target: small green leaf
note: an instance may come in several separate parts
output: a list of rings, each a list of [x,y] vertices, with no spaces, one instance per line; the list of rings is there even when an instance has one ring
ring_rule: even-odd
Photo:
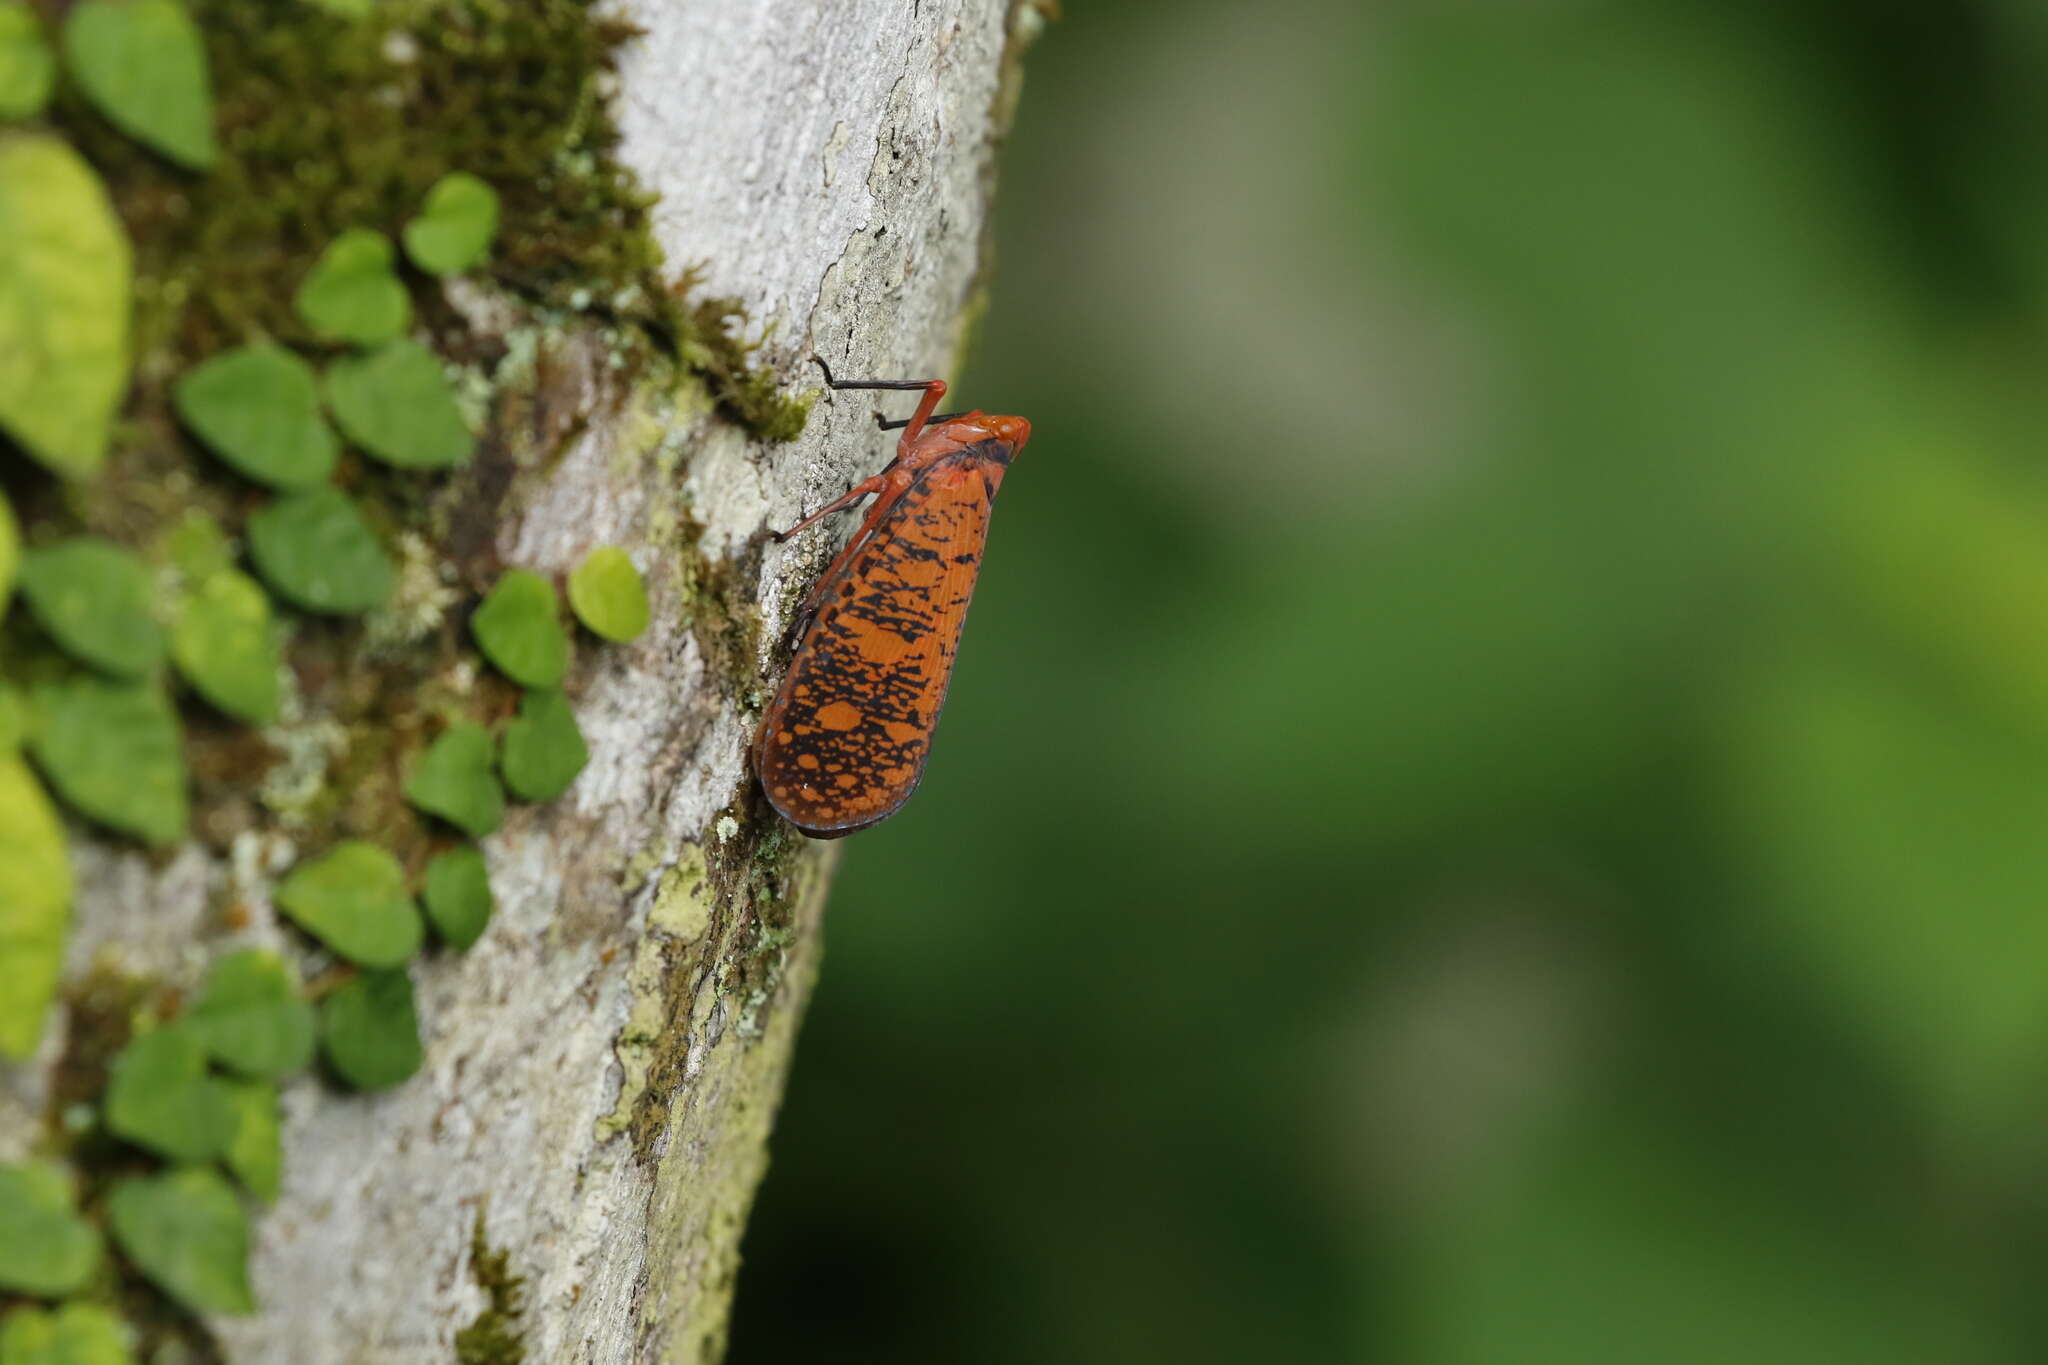
[[[44,37],[36,12],[20,0],[0,0],[0,119],[12,120],[30,117],[41,111],[49,96],[55,76],[55,57]]]
[[[366,1090],[386,1088],[404,1081],[417,1071],[423,1059],[413,990],[404,970],[364,973],[330,993],[322,1003],[322,1038],[325,1054],[337,1073],[353,1087]]]
[[[154,542],[155,553],[171,565],[187,584],[199,583],[233,564],[233,552],[225,534],[211,515],[199,508],[191,508],[177,521],[162,531]]]
[[[227,1181],[208,1166],[180,1168],[159,1176],[123,1179],[114,1189],[107,1202],[113,1236],[124,1252],[152,1282],[192,1311],[246,1314],[256,1309],[247,1278],[248,1226],[242,1204]]]
[[[280,1118],[276,1085],[266,1081],[228,1080],[220,1082],[238,1123],[223,1157],[225,1165],[250,1193],[267,1203],[274,1202],[280,1192],[282,1159]]]
[[[131,250],[98,176],[69,146],[52,136],[0,136],[0,427],[32,457],[67,479],[96,473],[104,458],[113,415],[128,385]]]
[[[249,517],[247,532],[251,557],[266,583],[287,600],[309,611],[331,614],[348,614],[370,610],[388,601],[396,581],[395,568],[353,502],[337,489],[325,487],[283,498]]]
[[[0,1165],[0,1226],[8,1232],[0,1241],[0,1289],[42,1297],[56,1297],[76,1292],[89,1280],[100,1260],[100,1237],[95,1228],[77,1215],[71,1181],[64,1168],[52,1162],[32,1162],[21,1165]]]
[[[339,442],[321,415],[317,377],[309,364],[291,352],[271,344],[253,344],[217,354],[179,378],[172,388],[173,403],[182,421],[220,458],[247,478],[289,492],[325,483],[337,460]]]
[[[631,641],[645,630],[649,622],[649,608],[643,579],[624,550],[611,545],[594,549],[571,574],[567,583],[570,605],[586,627],[603,638],[617,642]]]
[[[528,691],[522,699],[519,716],[507,728],[503,737],[501,764],[506,784],[516,796],[529,801],[549,801],[565,791],[588,762],[588,751],[570,706],[558,691]]]
[[[185,1023],[168,1023],[137,1036],[113,1059],[104,1103],[107,1126],[114,1134],[175,1161],[202,1161],[222,1153],[233,1136],[236,1120],[220,1083],[206,1072],[206,1052],[198,1037]]]
[[[497,193],[482,179],[462,171],[444,176],[429,192],[421,215],[407,224],[402,235],[407,253],[421,269],[437,275],[453,275],[474,267],[484,260],[498,224],[499,204]]]
[[[544,578],[526,570],[511,570],[503,575],[472,616],[471,631],[485,655],[509,678],[529,688],[550,688],[559,684],[568,667],[569,641],[559,621],[554,590]]]
[[[40,684],[32,695],[37,722],[28,749],[60,797],[84,815],[112,829],[162,848],[183,839],[187,821],[186,777],[179,720],[160,689],[82,677],[65,682]]]
[[[16,1309],[0,1322],[0,1365],[135,1365],[128,1347],[126,1330],[112,1310],[95,1303],[68,1302],[51,1311],[25,1306]]]
[[[85,94],[105,117],[123,132],[188,168],[205,171],[219,158],[213,129],[212,95],[203,40],[184,8],[173,0],[82,0],[71,9],[62,36],[68,66]]]
[[[435,356],[416,342],[402,339],[366,355],[339,358],[330,365],[324,378],[329,405],[347,437],[383,463],[402,469],[445,469],[469,460],[475,442]]]
[[[503,818],[504,796],[493,768],[492,737],[474,724],[456,724],[443,733],[418,760],[404,787],[405,797],[419,809],[443,818],[471,835],[479,836],[496,831]]]
[[[0,869],[5,869],[7,894],[0,897],[0,981],[7,985],[0,993],[0,1055],[23,1060],[36,1050],[45,1015],[56,991],[63,960],[73,886],[61,821],[28,766],[14,756],[0,756]]]
[[[355,228],[342,232],[323,253],[293,299],[299,318],[320,338],[362,346],[377,346],[403,335],[411,320],[410,298],[394,272],[394,252],[388,237],[371,229]]]
[[[257,725],[275,719],[279,697],[280,657],[276,642],[268,597],[256,582],[236,570],[224,570],[206,579],[186,597],[172,639],[172,654],[180,672],[206,700],[228,715]]]
[[[81,535],[25,554],[19,573],[23,597],[41,625],[69,655],[115,676],[132,679],[146,675],[163,657],[164,635],[151,614],[151,587],[147,568],[138,558],[103,538]]]
[[[475,845],[464,844],[435,856],[428,864],[422,898],[426,913],[441,938],[455,948],[466,949],[482,935],[494,904],[483,854]]]
[[[314,1044],[313,1008],[302,998],[292,970],[277,954],[259,949],[244,949],[227,954],[214,963],[201,996],[185,1017],[185,1022],[213,1058],[242,1075],[260,1079],[276,1079],[302,1067],[311,1057]]]
[[[424,936],[418,910],[405,890],[403,872],[390,853],[362,840],[346,840],[319,857],[300,863],[277,887],[273,897],[277,907],[344,959],[368,967],[391,967],[402,963],[420,948]]]

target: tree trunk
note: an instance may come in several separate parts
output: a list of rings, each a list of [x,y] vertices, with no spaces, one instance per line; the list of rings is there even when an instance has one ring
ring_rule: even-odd
[[[624,545],[647,575],[655,623],[633,644],[581,649],[567,689],[590,747],[591,763],[561,800],[514,810],[484,845],[498,906],[487,933],[467,954],[438,953],[413,962],[426,1063],[402,1086],[365,1096],[307,1074],[286,1083],[283,1195],[254,1219],[251,1272],[259,1313],[206,1320],[226,1359],[255,1362],[441,1362],[488,1305],[476,1228],[526,1286],[518,1331],[528,1362],[712,1360],[722,1353],[742,1234],[819,952],[819,918],[834,847],[799,837],[762,805],[745,757],[755,717],[782,659],[782,623],[829,548],[818,536],[775,548],[763,536],[877,469],[887,453],[864,395],[824,396],[795,444],[757,441],[707,400],[619,376],[595,335],[569,324],[538,339],[542,361],[517,413],[537,430],[580,432],[551,464],[505,460],[489,523],[450,531],[477,540],[481,558],[560,577],[596,545]],[[1039,16],[1005,0],[628,0],[623,11],[646,32],[628,47],[614,98],[624,160],[659,197],[654,228],[671,261],[769,330],[757,360],[790,393],[813,386],[812,349],[845,374],[920,377],[947,372],[978,294],[995,151],[1013,102],[1018,53]],[[189,989],[227,943],[278,945],[320,968],[269,903],[275,876],[310,849],[261,827],[222,854],[197,840],[156,856],[74,829],[78,891],[61,1004],[32,1063],[0,1071],[0,1135],[30,1133],[43,1118],[79,1023],[81,982],[109,966]],[[451,300],[487,331],[489,303],[453,290]]]

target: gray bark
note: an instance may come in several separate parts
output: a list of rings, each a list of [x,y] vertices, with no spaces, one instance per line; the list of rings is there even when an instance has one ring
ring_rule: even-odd
[[[454,1334],[484,1306],[468,1260],[475,1211],[527,1281],[526,1358],[534,1362],[704,1360],[721,1354],[741,1237],[816,959],[831,850],[748,814],[750,699],[704,655],[689,574],[671,533],[682,515],[702,525],[699,566],[729,561],[764,623],[746,673],[771,664],[781,621],[829,548],[816,537],[761,551],[759,535],[877,469],[888,453],[863,401],[821,401],[797,444],[764,446],[701,402],[677,404],[612,380],[594,343],[569,340],[547,401],[589,423],[558,465],[524,472],[512,514],[491,532],[504,562],[562,574],[595,544],[625,545],[650,581],[656,624],[633,645],[581,653],[571,692],[593,759],[567,797],[516,811],[485,845],[499,909],[482,942],[414,963],[427,1064],[396,1090],[362,1097],[306,1075],[287,1084],[284,1196],[256,1219],[251,1271],[261,1314],[208,1322],[232,1360],[313,1364],[452,1360]],[[813,347],[846,373],[944,374],[977,284],[991,167],[1030,10],[995,0],[631,0],[625,7],[648,33],[631,48],[616,96],[629,161],[660,196],[656,230],[677,267],[701,262],[708,291],[738,296],[771,333],[761,356],[794,389],[816,383],[803,359]],[[278,925],[268,898],[273,877],[303,851],[278,834],[246,837],[228,859],[193,845],[154,859],[117,844],[80,841],[71,981],[100,963],[191,985],[224,947],[253,941],[287,948],[309,969],[319,960]],[[69,1021],[58,1009],[39,1058],[0,1083],[0,1147],[35,1128]],[[219,908],[236,901],[250,912],[247,929],[223,932]]]

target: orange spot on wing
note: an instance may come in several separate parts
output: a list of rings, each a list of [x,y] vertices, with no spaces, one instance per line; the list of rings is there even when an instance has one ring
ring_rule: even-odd
[[[859,708],[846,700],[837,700],[819,709],[815,714],[819,724],[829,730],[838,731],[852,730],[862,724],[864,717]]]

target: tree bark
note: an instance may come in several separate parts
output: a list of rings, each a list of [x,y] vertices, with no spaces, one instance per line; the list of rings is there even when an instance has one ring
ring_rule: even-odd
[[[455,1335],[487,1305],[471,1257],[476,1214],[525,1286],[524,1358],[533,1362],[702,1361],[720,1356],[743,1230],[819,952],[819,917],[834,850],[799,837],[759,803],[745,756],[757,710],[780,665],[782,623],[829,547],[817,536],[775,548],[762,536],[878,468],[888,453],[862,397],[826,396],[794,445],[757,442],[710,406],[616,378],[589,334],[543,336],[531,419],[582,433],[550,467],[514,469],[498,521],[479,531],[502,563],[560,576],[597,544],[625,545],[648,577],[656,621],[634,644],[582,651],[568,688],[591,750],[590,765],[563,799],[516,810],[485,844],[498,909],[476,947],[414,962],[426,1066],[401,1087],[365,1097],[306,1074],[286,1084],[284,1194],[254,1221],[255,1317],[207,1320],[229,1360],[311,1364],[452,1360]],[[659,197],[655,228],[673,266],[694,266],[707,293],[736,296],[769,337],[758,357],[792,390],[815,384],[805,358],[814,348],[844,374],[922,377],[947,371],[978,293],[994,157],[1014,97],[1017,59],[1038,15],[1006,0],[631,0],[622,7],[646,32],[628,52],[615,96],[626,160]],[[166,856],[80,835],[73,843],[79,886],[65,977],[73,986],[106,964],[189,987],[228,943],[284,946],[317,968],[268,900],[274,877],[304,850],[276,832],[240,839],[229,857],[192,842]],[[28,1133],[41,1119],[76,1013],[57,1009],[37,1058],[0,1084],[0,1135]],[[247,911],[248,927],[223,934],[221,906]]]

